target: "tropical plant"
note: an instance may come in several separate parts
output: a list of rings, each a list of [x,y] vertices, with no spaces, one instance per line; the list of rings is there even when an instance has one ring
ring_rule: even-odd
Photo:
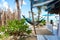
[[[41,11],[41,6],[37,6],[38,12],[38,20],[39,22]]]
[[[46,25],[46,20],[42,19],[44,20],[41,20],[40,24],[41,26]]]
[[[29,26],[26,24],[24,19],[20,19],[22,20],[9,20],[7,23],[7,25],[0,28],[0,32],[4,32],[4,34],[8,34],[9,36],[13,35],[16,36],[20,36],[21,37],[28,34],[28,36],[31,32],[31,30],[29,30]]]

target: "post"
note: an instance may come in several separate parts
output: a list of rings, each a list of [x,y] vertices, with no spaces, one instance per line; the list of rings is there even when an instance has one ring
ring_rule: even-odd
[[[40,18],[41,6],[39,6],[37,7],[38,11],[38,22]]]
[[[33,25],[35,33],[36,34],[35,24],[33,23],[35,23],[34,20],[34,13],[32,11],[32,17]]]
[[[33,8],[32,1],[33,0],[30,0],[31,4],[31,8],[32,18],[33,25],[35,34],[36,34],[36,31],[34,23],[34,14],[32,8]]]
[[[51,28],[52,34],[53,32],[53,20],[50,20]]]
[[[47,19],[46,23],[47,27],[46,25],[47,29],[49,25],[49,12],[47,15]]]
[[[47,18],[47,26],[49,23],[49,13],[48,11]]]
[[[2,12],[2,25],[4,25],[4,9]]]
[[[30,17],[30,10],[29,12],[29,19]]]
[[[60,13],[59,15],[59,21],[58,32],[58,36],[60,36]]]

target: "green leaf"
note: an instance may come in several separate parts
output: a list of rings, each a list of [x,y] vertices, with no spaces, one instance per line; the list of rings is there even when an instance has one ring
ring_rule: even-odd
[[[23,34],[26,33],[26,34],[30,34],[31,33],[31,30],[27,30],[30,27],[26,24],[24,19],[21,19],[21,20],[16,20],[16,19],[15,20],[8,20],[7,25],[0,28],[1,30],[2,31],[5,32],[5,34],[7,37],[8,35],[17,35],[17,34],[21,34],[21,35]],[[6,31],[7,30],[7,31]],[[21,33],[22,33],[22,34]]]

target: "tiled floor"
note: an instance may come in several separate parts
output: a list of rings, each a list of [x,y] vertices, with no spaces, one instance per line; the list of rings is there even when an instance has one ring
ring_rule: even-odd
[[[50,36],[46,35],[37,35],[37,40],[60,40],[60,37],[59,36],[55,36],[49,35]]]

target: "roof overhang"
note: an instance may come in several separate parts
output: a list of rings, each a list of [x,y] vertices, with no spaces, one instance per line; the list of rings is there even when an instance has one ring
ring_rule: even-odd
[[[39,3],[33,5],[34,7],[41,6],[42,6],[49,3],[53,1],[54,0],[50,0],[52,1],[48,1]]]

